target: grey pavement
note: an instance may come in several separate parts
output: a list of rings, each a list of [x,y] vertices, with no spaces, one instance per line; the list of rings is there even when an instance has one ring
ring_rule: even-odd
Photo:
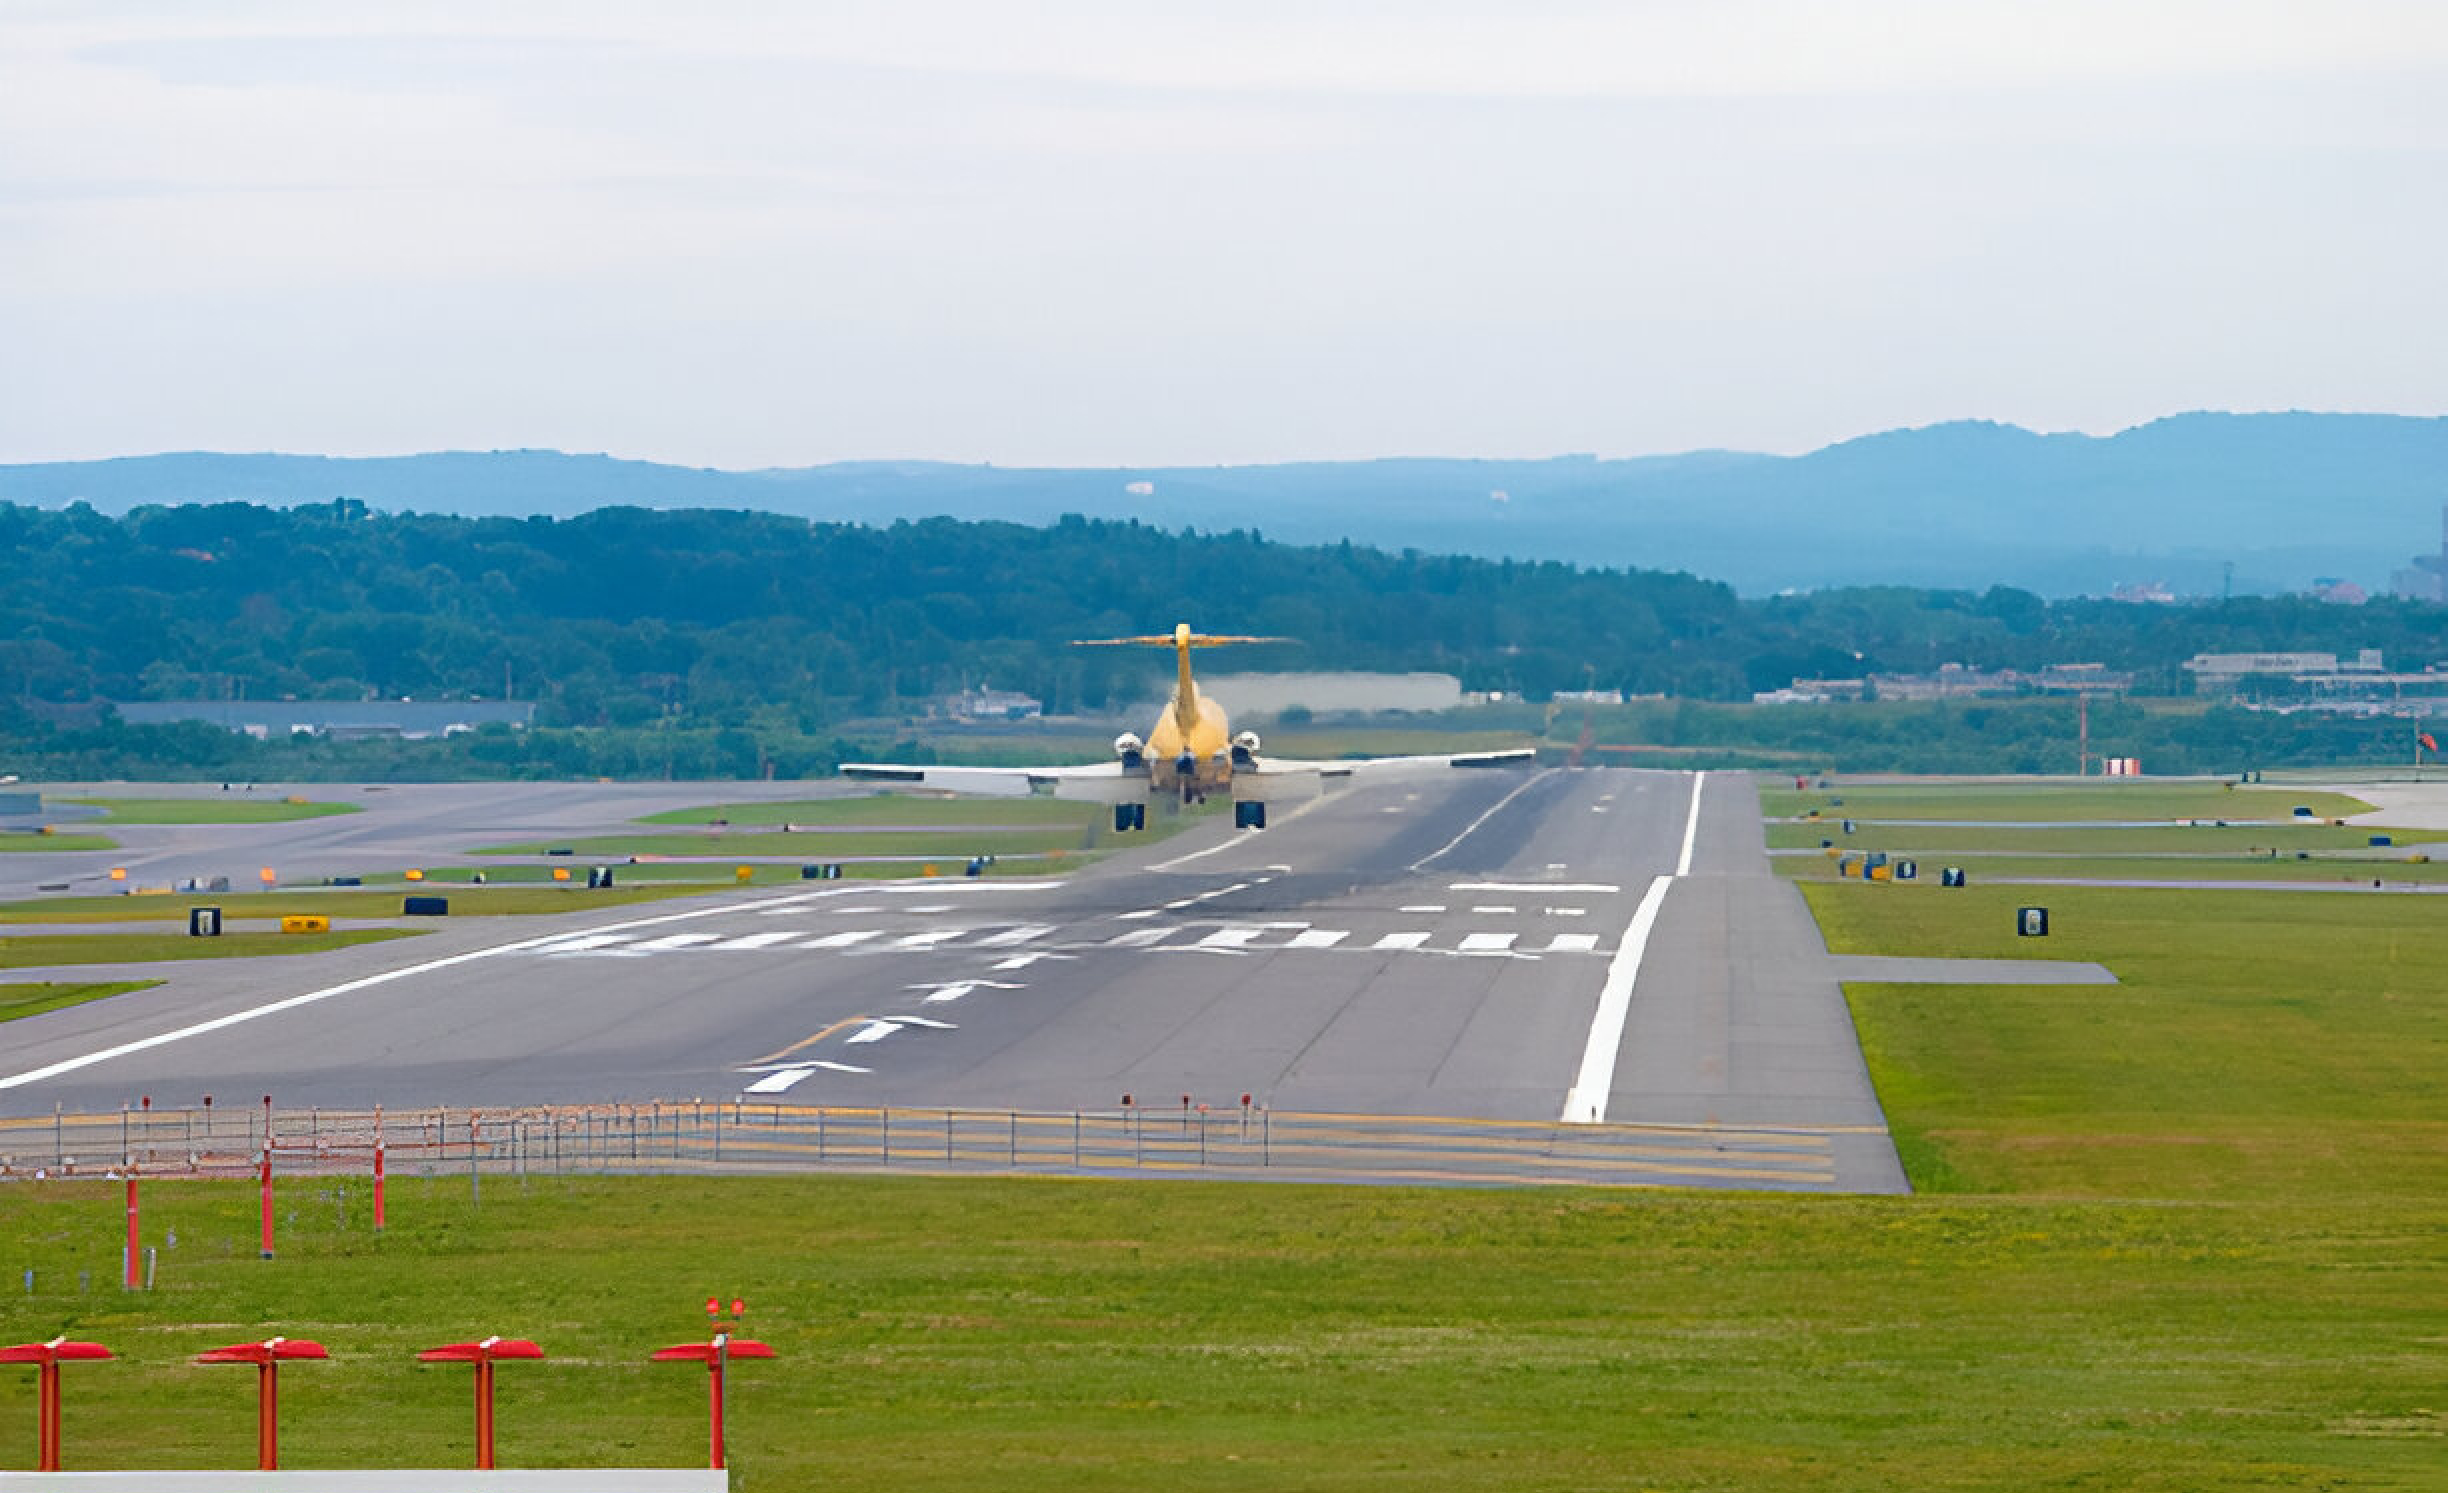
[[[1707,778],[1689,875],[1675,875],[1691,803],[1691,775],[1616,769],[1442,772],[1279,806],[1269,831],[1239,834],[1214,824],[1122,854],[1067,879],[808,884],[545,918],[451,922],[427,937],[293,958],[184,965],[170,985],[12,1023],[0,1078],[0,1115],[192,1102],[202,1093],[276,1095],[283,1107],[570,1104],[700,1098],[808,1105],[1072,1111],[1192,1103],[1312,1114],[1487,1122],[1561,1154],[1594,1129],[1558,1123],[1634,912],[1658,876],[1672,878],[1635,981],[1604,1115],[1612,1128],[1680,1135],[1700,1158],[1656,1178],[1673,1184],[1899,1192],[1904,1187],[1828,955],[1794,888],[1769,872],[1752,785],[1739,773]],[[708,785],[657,786],[589,809],[574,796],[479,838],[732,796]],[[1827,1159],[1788,1179],[1738,1163],[1770,1133]],[[456,820],[485,810],[472,797],[444,803]]]
[[[1848,982],[1885,983],[2056,985],[2098,985],[2119,983],[2113,972],[2094,962],[2013,959],[1929,958],[1848,955],[1831,957],[1838,978]]]

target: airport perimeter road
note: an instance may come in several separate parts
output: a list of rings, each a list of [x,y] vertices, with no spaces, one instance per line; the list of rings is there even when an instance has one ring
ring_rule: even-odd
[[[107,872],[123,866],[133,885],[167,886],[225,876],[238,892],[253,890],[264,866],[291,882],[423,864],[464,864],[475,846],[637,831],[636,816],[711,804],[824,797],[857,790],[839,783],[696,783],[644,784],[501,783],[392,785],[288,785],[219,792],[211,785],[45,784],[45,799],[81,797],[190,798],[206,801],[277,802],[287,794],[360,806],[361,812],[274,823],[149,825],[75,819],[62,812],[54,820],[66,831],[89,827],[115,840],[117,849],[80,852],[24,851],[0,856],[0,902],[32,898],[41,887],[65,883],[74,891],[101,893],[117,889]]]
[[[1654,1181],[1757,1187],[1756,1169],[1707,1165],[1719,1133],[1791,1132],[1822,1158],[1779,1184],[1848,1191],[1902,1188],[1825,950],[1793,890],[1767,872],[1754,792],[1742,776],[1709,777],[1697,800],[1691,775],[1597,769],[1439,772],[1277,808],[1273,829],[1237,836],[1220,825],[1137,851],[1062,883],[986,879],[831,885],[557,919],[547,932],[451,929],[452,945],[359,949],[312,988],[289,970],[257,972],[268,984],[166,1006],[146,992],[13,1024],[0,1113],[115,1108],[132,1095],[273,1094],[287,1106],[523,1105],[651,1098],[751,1098],[789,1104],[1076,1111],[1253,1101],[1279,1111],[1500,1121],[1563,1137],[1560,1116],[1687,1131],[1696,1161],[1661,1167]]]

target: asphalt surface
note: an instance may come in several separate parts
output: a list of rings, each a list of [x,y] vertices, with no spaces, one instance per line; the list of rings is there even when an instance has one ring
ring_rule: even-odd
[[[572,915],[450,923],[430,937],[294,958],[182,966],[171,985],[8,1024],[0,1116],[113,1110],[143,1094],[164,1105],[272,1093],[284,1109],[575,1104],[656,1098],[1052,1112],[1195,1105],[1404,1120],[1419,1128],[1475,1120],[1553,1141],[1565,1117],[1692,1142],[1649,1181],[1894,1192],[1905,1188],[1828,956],[1795,888],[1769,872],[1755,791],[1740,774],[1691,776],[1615,769],[1441,772],[1276,808],[1272,829],[1238,835],[1218,824],[1117,857],[1061,883],[1006,879],[814,884]],[[703,785],[465,788],[409,825],[358,816],[220,831],[242,867],[261,855],[354,869],[426,844],[436,861],[476,843],[601,827],[606,819],[737,795]],[[1712,1163],[1727,1137],[1809,1153],[1802,1169]],[[500,813],[471,839],[461,820]]]

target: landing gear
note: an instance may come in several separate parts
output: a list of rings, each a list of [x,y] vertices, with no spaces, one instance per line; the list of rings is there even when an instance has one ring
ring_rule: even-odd
[[[1234,823],[1236,829],[1265,829],[1267,824],[1266,807],[1264,801],[1236,801],[1234,805]]]
[[[1113,805],[1113,826],[1116,834],[1145,829],[1146,807],[1145,803],[1126,803]]]

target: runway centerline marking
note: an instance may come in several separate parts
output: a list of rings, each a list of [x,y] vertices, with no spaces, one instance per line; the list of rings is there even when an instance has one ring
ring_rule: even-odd
[[[1690,806],[1675,875],[1684,876],[1691,874],[1700,814],[1702,790],[1707,774],[1703,771],[1694,774]]]
[[[1448,890],[1459,892],[1530,893],[1557,894],[1612,894],[1621,891],[1620,885],[1607,883],[1491,882],[1490,881],[1451,883]],[[1559,865],[1549,869],[1563,869]]]
[[[1535,774],[1488,808],[1444,845],[1413,862],[1407,869],[1414,871],[1421,870],[1453,849],[1532,786],[1559,769],[1550,768]]]
[[[76,1056],[0,1079],[0,1091],[77,1071],[112,1059],[163,1046],[388,983],[505,954],[535,950],[570,937],[566,931],[518,940],[372,974]],[[599,934],[718,916],[733,916],[747,909],[735,903],[637,919],[586,931]],[[830,889],[776,900],[778,905],[798,905],[841,894]]]

